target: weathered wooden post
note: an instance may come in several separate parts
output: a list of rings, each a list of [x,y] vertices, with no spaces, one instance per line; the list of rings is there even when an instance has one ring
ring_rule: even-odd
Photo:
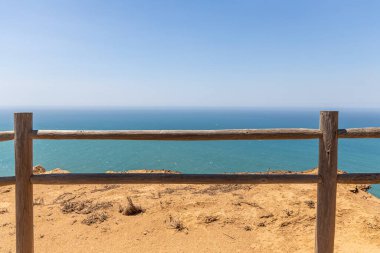
[[[320,129],[323,134],[319,141],[319,164],[318,175],[322,178],[322,182],[317,185],[317,217],[315,251],[317,253],[334,253],[334,247],[335,226],[336,206],[337,173],[337,155],[338,139],[337,135],[338,125],[338,111],[320,111]]]
[[[16,253],[33,253],[34,251],[33,216],[33,188],[30,179],[33,168],[33,153],[32,132],[33,126],[32,113],[14,113],[14,136],[15,158],[16,197]]]

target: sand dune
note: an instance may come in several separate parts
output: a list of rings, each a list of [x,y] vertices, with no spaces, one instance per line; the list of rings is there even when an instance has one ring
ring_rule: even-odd
[[[80,185],[76,186],[34,186],[35,236],[35,252],[207,252],[313,252],[314,245],[316,193],[316,185]],[[337,212],[336,252],[380,252],[380,200],[365,191],[365,187],[352,185],[338,185]],[[0,252],[15,252],[15,225],[14,186],[0,187]],[[134,208],[131,208],[128,198],[133,202]]]

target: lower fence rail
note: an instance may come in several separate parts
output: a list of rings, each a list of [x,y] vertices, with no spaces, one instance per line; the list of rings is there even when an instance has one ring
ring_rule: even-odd
[[[157,173],[153,174],[139,173],[73,173],[71,174],[44,174],[31,176],[30,180],[32,184],[56,185],[75,184],[302,184],[323,183],[321,176],[310,174],[222,174],[175,174]],[[380,173],[349,173],[345,174],[337,174],[337,184],[380,184]],[[0,177],[0,186],[15,185],[16,178],[11,176],[9,177]]]

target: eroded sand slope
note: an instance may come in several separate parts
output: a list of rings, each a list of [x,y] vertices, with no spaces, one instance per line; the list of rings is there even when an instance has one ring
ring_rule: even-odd
[[[35,207],[35,252],[192,252],[313,252],[314,245],[316,186],[312,185],[80,185],[76,186],[34,186]],[[359,189],[356,193],[354,185],[338,185],[337,212],[336,252],[380,252],[380,200],[368,193]],[[0,187],[0,252],[15,252],[15,227],[14,186]],[[145,212],[135,215],[127,215],[128,196],[136,206],[140,206]]]

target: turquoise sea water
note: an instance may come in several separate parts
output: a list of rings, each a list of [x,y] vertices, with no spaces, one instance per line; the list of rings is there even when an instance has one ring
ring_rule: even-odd
[[[316,167],[318,162],[318,140],[248,141],[199,141],[195,142],[165,141],[68,141],[35,140],[34,145],[34,164],[41,164],[48,169],[61,168],[76,172],[103,172],[108,170],[155,169],[170,169],[188,173],[216,173],[246,171],[287,170],[304,170]],[[187,109],[54,109],[48,110],[34,109],[34,129],[210,129],[245,128],[286,128],[290,127],[319,128],[319,111],[310,109],[306,110],[224,109]],[[340,139],[339,144],[339,168],[351,172],[380,172],[380,139]],[[339,117],[339,128],[380,126],[380,111],[372,110],[341,110]],[[0,142],[0,176],[14,175],[13,142]],[[13,126],[13,113],[18,109],[0,109],[0,130],[11,130]],[[380,187],[374,186],[372,192],[380,197]]]

